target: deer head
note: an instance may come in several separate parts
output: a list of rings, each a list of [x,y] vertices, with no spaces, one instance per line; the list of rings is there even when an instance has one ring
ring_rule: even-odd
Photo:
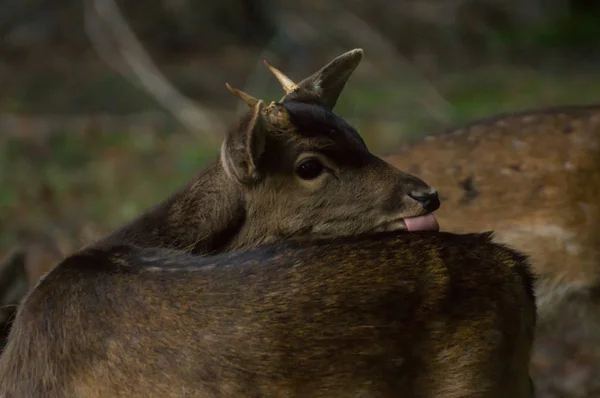
[[[312,75],[296,84],[272,66],[267,64],[282,83],[286,93],[280,101],[267,104],[226,84],[230,90],[250,107],[230,128],[222,144],[219,158],[190,185],[167,201],[111,237],[110,242],[131,242],[144,246],[187,248],[197,253],[206,253],[272,242],[294,236],[340,236],[401,229],[417,230],[438,228],[433,212],[440,206],[437,192],[423,181],[397,169],[370,152],[358,132],[343,119],[334,113],[333,109],[343,88],[364,55],[361,49],[356,49],[340,56]]]
[[[332,111],[343,88],[362,58],[363,50],[357,49],[339,56],[311,76],[296,84],[273,66],[266,64],[281,82],[287,94],[279,101],[265,106],[262,101],[228,86],[231,91],[249,105],[250,110],[230,131],[222,145],[220,160],[228,180],[239,186],[245,208],[246,223],[239,241],[268,241],[291,235],[331,236],[350,235],[378,230],[438,228],[432,216],[423,217],[439,207],[439,201],[435,190],[422,181],[391,166],[371,153],[356,130]]]
[[[230,87],[251,109],[231,126],[222,146],[220,157],[185,188],[138,219],[99,242],[133,243],[137,245],[168,247],[190,250],[196,253],[207,253],[272,241],[295,235],[349,235],[377,230],[408,229],[437,229],[437,222],[430,213],[438,208],[439,200],[436,191],[422,181],[396,169],[369,152],[359,134],[333,111],[342,90],[363,57],[363,50],[355,49],[338,57],[312,75],[296,84],[276,68],[264,61],[282,84],[286,93],[280,101],[268,104]],[[210,132],[213,139],[220,130],[212,116],[199,104],[184,96],[165,79],[142,46],[114,1],[85,0],[84,5],[86,30],[99,55],[119,73],[143,87],[161,104],[191,130]]]

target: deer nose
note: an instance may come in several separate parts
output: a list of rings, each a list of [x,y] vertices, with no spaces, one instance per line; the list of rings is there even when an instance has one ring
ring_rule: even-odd
[[[440,202],[438,192],[434,189],[430,188],[426,190],[416,190],[409,193],[408,192],[408,196],[420,203],[423,208],[428,212],[432,212],[436,210],[440,207]]]

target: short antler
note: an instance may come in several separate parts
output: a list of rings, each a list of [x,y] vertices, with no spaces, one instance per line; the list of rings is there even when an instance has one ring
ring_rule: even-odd
[[[232,87],[229,83],[225,83],[225,84],[229,91],[242,100],[251,108],[254,108],[255,106],[259,101],[258,99],[242,91]]]
[[[282,85],[286,93],[289,94],[293,92],[297,87],[295,83],[278,69],[273,66],[266,60],[264,60],[264,63],[275,76],[279,81]]]

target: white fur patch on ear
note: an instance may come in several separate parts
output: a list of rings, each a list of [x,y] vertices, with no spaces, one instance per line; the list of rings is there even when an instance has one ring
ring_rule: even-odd
[[[246,132],[246,146],[247,154],[249,162],[249,166],[251,170],[255,170],[256,166],[254,163],[255,159],[259,157],[262,153],[262,145],[258,146],[257,145],[257,139],[261,139],[259,134],[258,138],[254,131],[257,126],[257,123],[259,123],[260,113],[262,105],[262,101],[259,100],[254,107],[252,116],[248,124]],[[254,152],[259,148],[259,153]],[[259,140],[258,144],[262,144]]]
[[[222,144],[220,150],[220,161],[225,172],[228,177],[233,180],[237,182],[241,182],[241,177],[237,173],[237,168],[231,164],[231,158],[228,153],[227,146],[227,139],[225,139]]]
[[[322,79],[320,78],[318,78],[313,81],[313,89],[317,94],[321,95],[322,91]]]

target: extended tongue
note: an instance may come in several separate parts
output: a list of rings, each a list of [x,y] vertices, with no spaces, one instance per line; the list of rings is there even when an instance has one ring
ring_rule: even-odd
[[[433,213],[429,213],[421,216],[405,218],[404,221],[409,232],[410,231],[439,231],[439,225],[436,218]]]

